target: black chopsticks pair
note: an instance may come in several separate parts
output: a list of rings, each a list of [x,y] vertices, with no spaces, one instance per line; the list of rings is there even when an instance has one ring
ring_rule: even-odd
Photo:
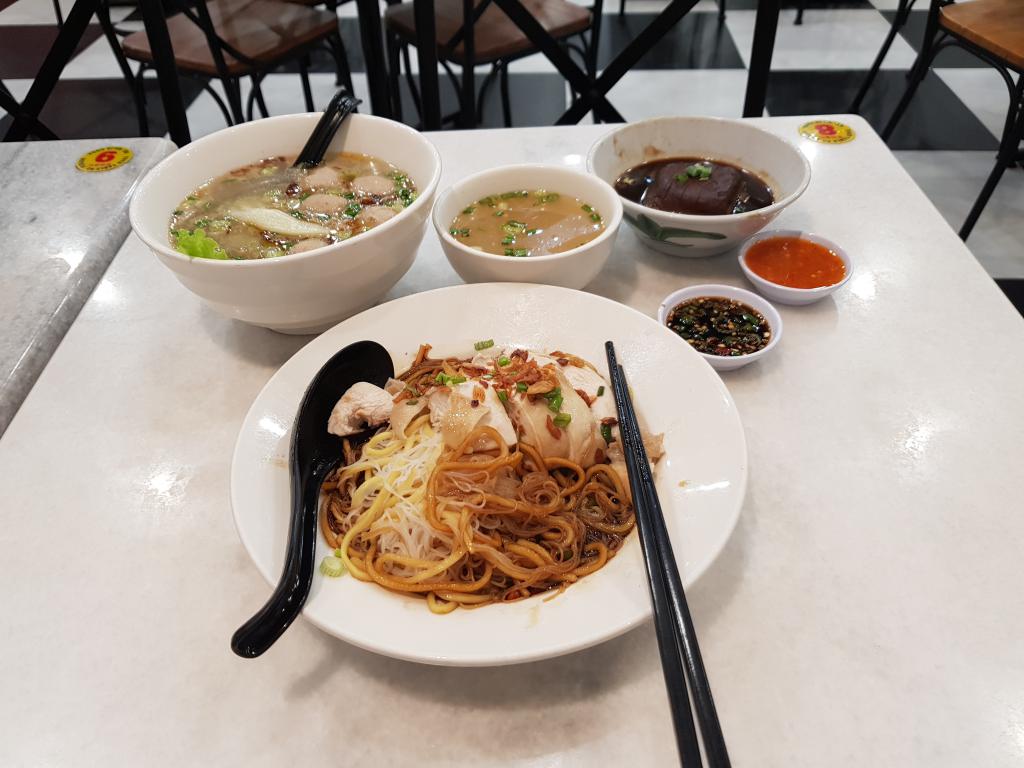
[[[619,426],[637,520],[637,525],[653,602],[656,633],[681,761],[683,768],[698,768],[703,764],[686,683],[692,693],[708,768],[728,768],[730,762],[669,537],[623,369],[617,362],[614,344],[608,340],[606,348],[610,380],[618,414]]]

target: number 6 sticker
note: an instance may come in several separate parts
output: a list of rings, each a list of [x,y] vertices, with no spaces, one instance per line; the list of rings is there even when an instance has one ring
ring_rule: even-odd
[[[76,169],[85,172],[103,172],[115,169],[129,162],[133,156],[133,152],[125,147],[105,147],[93,150],[80,157],[76,162]]]

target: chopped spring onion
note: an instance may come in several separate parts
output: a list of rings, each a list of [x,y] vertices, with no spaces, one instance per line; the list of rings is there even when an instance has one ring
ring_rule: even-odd
[[[529,193],[524,190],[516,190],[518,191],[513,191],[502,193],[500,197],[503,199],[508,199],[518,197],[527,197]]]
[[[539,203],[547,203],[556,201],[559,199],[560,195],[557,193],[541,191],[538,191],[537,195]]]
[[[563,402],[563,396],[560,387],[557,387],[541,396],[548,402],[548,409],[556,414],[560,412],[560,408]]]
[[[509,235],[505,237],[501,240],[502,245],[508,246],[513,245],[515,241],[515,236]]]
[[[359,204],[354,202],[344,209],[344,215],[354,219],[355,217],[359,214],[363,207]]]
[[[462,214],[467,215],[473,214],[476,208],[476,207],[472,205],[468,206],[462,210]]]
[[[440,371],[435,378],[435,381],[445,386],[450,386],[460,384],[466,382],[467,378],[464,376],[459,375],[453,376],[449,376]]]
[[[474,350],[480,351],[494,346],[494,341],[495,340],[491,339],[484,340],[478,341],[474,343]]]
[[[566,428],[571,421],[571,414],[562,412],[560,412],[553,418],[553,422],[556,426],[560,428]]]
[[[449,230],[450,234],[455,237],[469,237],[470,233],[470,228],[453,228]]]
[[[502,403],[506,403],[508,401],[508,397],[507,393],[503,390],[498,390],[497,395],[499,399]]]
[[[526,223],[514,219],[509,221],[502,226],[502,230],[509,235],[515,235],[526,230],[527,226]]]
[[[342,576],[346,571],[346,566],[341,558],[334,556],[326,556],[322,561],[319,569],[321,574],[330,578],[336,578]]]
[[[488,196],[478,200],[478,203],[490,207],[495,207],[496,203],[494,196]]]
[[[601,215],[595,212],[590,215],[591,220],[595,222],[600,222],[601,220]]]
[[[592,213],[594,209],[593,208],[593,207],[588,204],[583,204],[581,207],[584,212],[588,213]]]
[[[686,173],[688,177],[703,181],[709,179],[712,173],[712,169],[709,165],[699,164],[694,164],[686,168]]]
[[[510,364],[510,359],[506,356],[502,355],[497,361],[498,366],[506,366]]]
[[[504,251],[504,256],[517,257],[527,257],[529,254],[529,249],[525,248],[516,248],[506,247]]]
[[[529,386],[524,382],[517,382],[516,385],[517,391],[522,392],[526,392]]]
[[[596,393],[598,397],[602,396],[604,394],[605,388],[602,384],[598,389]]]
[[[606,424],[602,424],[600,427],[600,432],[606,444],[609,444],[613,442],[612,429],[610,425]]]
[[[531,236],[539,233],[541,230],[537,228],[533,228],[535,229],[529,229],[524,233],[528,236]]]

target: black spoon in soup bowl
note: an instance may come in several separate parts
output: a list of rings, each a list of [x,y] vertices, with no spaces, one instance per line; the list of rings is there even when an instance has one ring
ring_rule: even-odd
[[[320,487],[327,476],[343,459],[343,440],[327,431],[328,420],[335,403],[356,382],[368,382],[381,387],[395,374],[391,356],[385,348],[373,341],[360,341],[345,347],[326,362],[307,388],[295,418],[290,445],[291,514],[284,568],[276,589],[263,607],[234,633],[231,642],[232,650],[241,657],[254,658],[261,655],[283,634],[300,612],[309,594],[315,570]],[[352,442],[366,441],[372,434],[372,430],[347,438]]]
[[[347,116],[356,110],[361,101],[349,94],[346,89],[340,89],[334,95],[313,130],[305,145],[293,163],[293,168],[304,169],[313,168],[321,163],[334,136],[340,128]]]

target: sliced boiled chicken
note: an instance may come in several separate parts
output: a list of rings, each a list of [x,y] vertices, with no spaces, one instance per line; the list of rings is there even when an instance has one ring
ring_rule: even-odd
[[[569,382],[573,389],[585,392],[590,400],[590,406],[595,418],[600,422],[603,418],[616,418],[616,408],[610,386],[602,376],[589,367],[581,367],[569,365],[561,368],[561,372]]]
[[[494,389],[482,386],[479,382],[467,381],[453,386],[434,390],[429,397],[431,424],[442,433],[446,446],[454,448],[461,444],[473,429],[478,426],[494,427],[508,446],[514,446],[517,441],[515,429]],[[495,446],[482,444],[480,449],[487,449]]]
[[[509,413],[518,430],[522,441],[535,447],[546,458],[565,458],[587,468],[596,463],[605,445],[599,430],[599,425],[586,403],[572,387],[556,362],[550,368],[558,379],[563,400],[559,411],[569,416],[569,423],[561,428],[553,427],[553,414],[544,398],[537,398],[532,403],[525,393],[513,392],[508,399]]]
[[[334,407],[328,420],[328,432],[342,437],[354,434],[364,429],[366,425],[377,426],[386,422],[390,418],[393,407],[393,397],[385,390],[367,382],[357,382],[348,389]]]

